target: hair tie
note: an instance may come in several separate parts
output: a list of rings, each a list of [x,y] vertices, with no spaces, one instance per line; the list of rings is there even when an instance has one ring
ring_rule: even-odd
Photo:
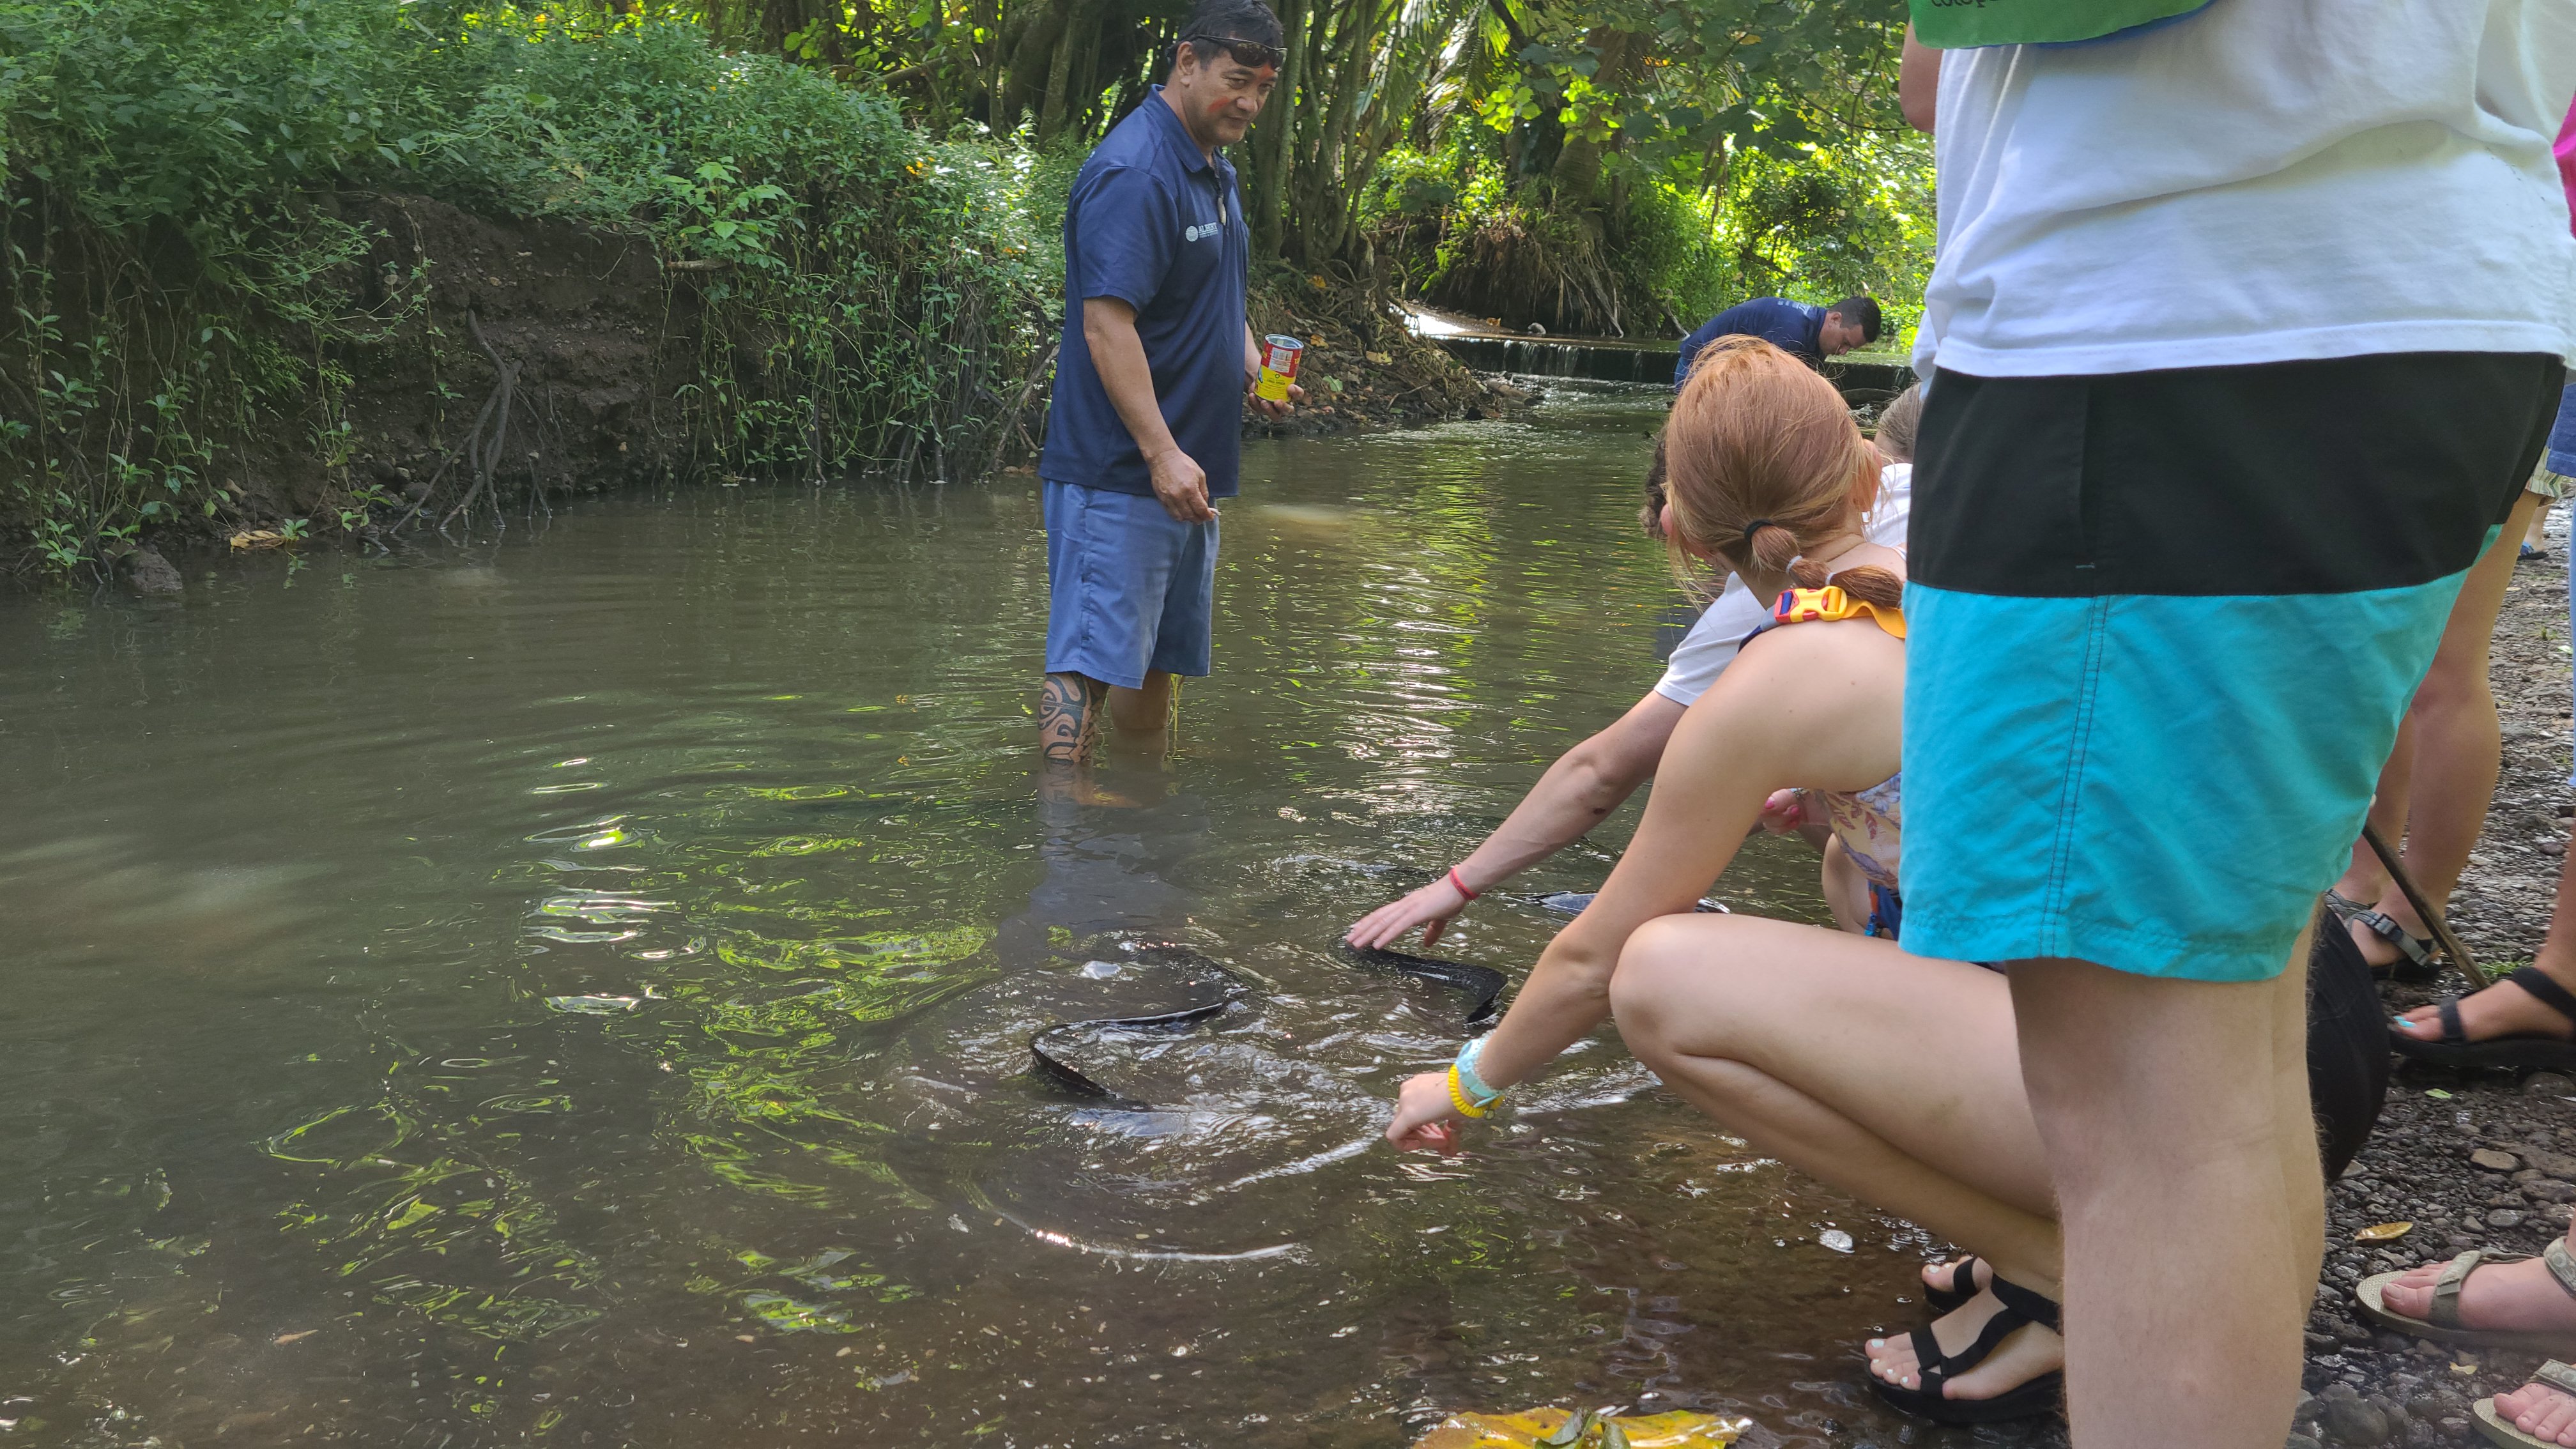
[[[1747,524],[1741,532],[1748,551],[1754,547],[1757,533],[1763,528],[1777,526],[1773,521],[1767,518],[1759,518]]]

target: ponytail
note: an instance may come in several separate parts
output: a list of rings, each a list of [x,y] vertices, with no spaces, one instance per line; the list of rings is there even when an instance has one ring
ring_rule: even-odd
[[[1840,587],[1850,599],[1884,608],[1902,609],[1904,582],[1890,571],[1873,565],[1858,566],[1829,575],[1819,563],[1801,558],[1786,566],[1787,575],[1801,588],[1817,589],[1829,586]]]

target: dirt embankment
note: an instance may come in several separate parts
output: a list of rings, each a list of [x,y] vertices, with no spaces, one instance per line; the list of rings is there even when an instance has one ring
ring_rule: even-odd
[[[672,400],[699,373],[695,299],[691,279],[668,273],[646,241],[558,223],[497,221],[418,197],[378,197],[365,202],[365,219],[383,234],[368,259],[361,297],[372,305],[404,285],[425,285],[426,295],[403,327],[347,359],[345,475],[305,447],[278,446],[247,472],[238,503],[246,516],[302,517],[370,485],[434,518],[467,505],[523,499],[533,492],[593,490],[667,472],[686,462]]]
[[[1531,395],[1501,379],[1481,377],[1403,326],[1382,292],[1316,277],[1282,273],[1254,290],[1248,304],[1255,333],[1296,335],[1307,344],[1299,380],[1306,392],[1305,406],[1288,418],[1272,421],[1247,413],[1246,436],[1305,435],[1410,426],[1451,419],[1507,416],[1528,404]]]
[[[679,401],[709,371],[696,296],[716,275],[665,264],[646,240],[557,223],[492,220],[427,198],[383,196],[352,203],[351,210],[382,233],[359,284],[362,302],[379,307],[405,287],[425,287],[407,321],[382,340],[347,356],[346,453],[333,460],[290,436],[253,446],[226,488],[233,505],[211,525],[224,533],[328,515],[368,489],[396,502],[366,527],[382,531],[689,471],[694,466]],[[1284,422],[1246,414],[1247,436],[1339,432],[1508,413],[1528,400],[1507,382],[1486,382],[1404,328],[1382,301],[1362,289],[1291,276],[1253,293],[1255,331],[1292,333],[1307,341],[1307,405]],[[1044,388],[1030,402],[1042,415]]]

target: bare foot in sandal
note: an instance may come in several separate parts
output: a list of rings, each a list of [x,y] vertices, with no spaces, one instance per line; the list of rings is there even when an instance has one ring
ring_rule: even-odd
[[[2518,982],[2508,979],[2459,998],[2458,1009],[2463,1036],[2472,1043],[2510,1036],[2545,1037],[2564,1040],[2576,1039],[2576,1026],[2556,1008],[2544,1002]],[[2437,1006],[2423,1006],[2412,1009],[2396,1020],[2396,1032],[2424,1042],[2438,1042],[2443,1034]]]
[[[2496,1417],[2544,1443],[2576,1449],[2576,1397],[2548,1384],[2533,1382],[2508,1393],[2496,1395],[2491,1402]]]
[[[1947,1382],[1944,1396],[1955,1401],[1990,1400],[2065,1366],[2064,1344],[2061,1335],[2041,1324],[2029,1322],[2006,1337],[1991,1356]],[[1937,1345],[1945,1355],[1958,1353],[1975,1341],[1989,1320],[2004,1307],[1989,1289],[1983,1289],[1967,1303],[1935,1320],[1931,1328]],[[1911,1334],[1866,1341],[1871,1372],[1883,1382],[1908,1390],[1922,1387],[1922,1372]],[[1946,1265],[1925,1271],[1926,1286],[1939,1286],[1950,1281]],[[1990,1278],[1990,1268],[1979,1275]]]
[[[1926,1264],[1921,1272],[1927,1295],[1962,1305],[1990,1282],[1993,1269],[1980,1259],[1972,1255],[1945,1262]],[[1964,1267],[1969,1275],[1963,1280],[1960,1275]]]
[[[2541,1258],[2515,1262],[2482,1264],[2461,1281],[2458,1303],[2458,1324],[2463,1331],[2562,1333],[2576,1340],[2576,1294],[2562,1286]],[[2413,1319],[2430,1320],[2434,1286],[2445,1265],[2437,1263],[2411,1269],[2381,1289],[2383,1304],[2394,1312]]]

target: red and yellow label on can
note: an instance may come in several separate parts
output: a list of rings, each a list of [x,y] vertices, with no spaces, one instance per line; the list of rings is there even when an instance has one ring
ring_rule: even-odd
[[[1297,375],[1305,344],[1295,337],[1279,334],[1269,334],[1264,338],[1259,375],[1255,389],[1255,396],[1268,401],[1285,403],[1288,399],[1290,385]]]

